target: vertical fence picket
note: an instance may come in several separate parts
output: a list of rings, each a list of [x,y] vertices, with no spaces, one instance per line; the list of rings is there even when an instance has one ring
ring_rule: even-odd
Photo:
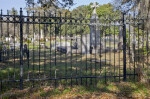
[[[29,56],[30,52],[29,47],[29,28],[30,30],[29,25],[29,18],[27,18],[27,28],[26,26],[27,30],[27,38],[28,36],[27,43],[27,49],[28,47],[27,52],[27,66],[28,70],[27,79],[30,79],[30,77],[29,73],[30,75],[29,71],[30,67],[29,60]],[[27,12],[27,16],[29,16],[29,12]]]
[[[121,24],[121,20],[119,20],[120,25],[119,26],[119,41],[118,45],[119,55],[119,59],[118,57],[119,61],[119,83],[120,81],[120,76],[121,78],[120,73],[121,75],[120,68],[121,68],[120,63],[120,53],[121,49],[119,47],[120,39],[122,36],[122,30],[121,26],[122,28]],[[121,31],[121,35],[120,33]]]
[[[35,79],[34,81],[35,77],[35,63],[34,65],[35,61],[35,50],[34,52],[35,48],[34,49],[35,45],[35,42],[34,44],[35,37],[34,32],[35,34],[35,27],[34,23],[35,19],[35,12],[33,10],[32,15],[33,13],[32,18],[32,25],[33,33],[32,31],[33,36],[32,40],[33,42],[32,47],[33,45],[32,52],[32,59],[33,57],[32,62],[33,62],[32,65],[32,80],[33,78],[32,85],[33,89],[35,86]]]
[[[39,51],[39,57],[38,55],[39,59],[39,66],[38,70],[39,76],[38,74],[39,77],[37,78],[41,79],[41,35],[40,37],[41,33],[40,35],[41,30],[41,26],[40,25],[41,21],[40,16],[40,11],[38,14],[38,19],[39,17],[38,22],[39,22],[38,25],[39,31],[38,29],[39,33],[38,32],[39,36],[39,43],[38,41],[39,45],[39,49],[38,47]],[[41,81],[39,83],[41,86]]]
[[[2,19],[3,21],[2,14],[2,8],[1,11],[1,15],[0,13],[1,23],[0,21],[1,26],[0,29],[1,27],[0,33],[1,39],[0,52],[0,62],[2,62],[3,61],[2,56],[2,52],[3,54],[2,50],[3,38],[3,33],[2,29],[3,31],[2,26]],[[2,84],[3,78],[2,68],[0,68],[0,72],[1,76],[0,75],[1,83],[1,92],[3,88],[3,82]]]
[[[145,28],[144,21],[143,19],[142,21],[142,25],[143,23],[142,29],[143,27],[142,38],[142,50],[143,48],[142,55],[142,59],[145,59],[145,56],[144,53],[145,55],[144,50],[144,46],[145,42],[144,44],[145,40],[144,33],[145,33],[145,29],[144,26]],[[142,64],[143,66],[144,69],[144,60]],[[144,16],[143,17],[144,19]],[[140,56],[139,55],[139,57],[140,57]],[[147,67],[147,69],[148,69],[148,68]]]
[[[65,12],[65,47],[67,50],[67,12]],[[65,77],[67,78],[67,64],[68,66],[67,61],[67,55],[66,53],[65,55]],[[66,83],[65,85],[67,86],[67,79],[66,79],[65,83]],[[67,53],[67,51],[65,52]]]
[[[20,90],[24,89],[23,88],[23,12],[21,7],[20,9]]]
[[[46,13],[44,9],[44,47],[43,45],[44,49],[44,73],[43,78],[46,79],[46,47],[45,49],[46,45],[46,27],[47,27],[45,23],[47,22],[46,19]]]
[[[56,74],[57,76],[56,72],[57,74],[56,64],[57,60],[56,56],[57,52],[56,54],[57,49],[56,44],[56,39],[57,29],[56,22],[57,24],[57,20],[56,16],[57,18],[56,13],[56,9],[55,12],[55,17],[54,15],[55,19],[54,18],[55,22],[54,25],[55,23],[55,89],[56,87],[56,76],[57,78]]]
[[[131,43],[131,24],[130,26],[131,20],[131,14],[129,14],[129,50],[128,48],[129,52],[129,67],[130,71],[129,69],[130,73],[131,74],[131,45],[130,47]],[[132,76],[130,75],[129,75],[130,78]]]
[[[52,55],[52,31],[51,33],[52,29],[52,22],[51,24],[52,20],[51,18],[49,19],[50,25],[49,29],[50,27],[50,69],[49,73],[50,71],[49,76],[51,79],[52,75],[52,70],[51,72],[52,66],[52,60],[51,62],[52,58],[51,59]],[[50,13],[50,18],[51,16],[51,11]],[[51,85],[51,82],[50,83]]]
[[[104,28],[105,28],[104,33],[105,39],[104,37],[105,46],[105,50],[106,48],[106,15],[104,21],[105,23]],[[107,81],[106,77],[107,79],[106,75],[107,77],[106,67],[106,49],[105,51],[105,84],[107,83],[106,79]]]
[[[9,49],[10,45],[10,39],[9,39],[8,40],[8,44],[6,44],[6,53],[7,51],[6,60],[8,66],[9,66],[10,63],[8,61],[10,58],[10,47]],[[9,23],[9,22],[7,22],[7,36],[8,38],[10,37],[10,33],[9,26],[10,28]],[[7,75],[8,81],[10,80],[10,69],[11,67],[7,67],[7,72],[8,70]],[[7,82],[8,86],[9,89],[10,87],[10,83],[11,82]],[[7,15],[9,16],[9,10],[7,10]],[[7,17],[8,21],[9,19],[9,17]]]
[[[150,69],[150,65],[149,66],[148,64],[150,64],[149,62],[150,49],[150,44],[149,46],[150,40],[150,32],[149,34],[150,30],[148,27],[146,31],[147,33],[146,32],[147,36],[147,38],[146,38],[147,40],[146,43],[147,41],[146,46],[147,53],[146,51],[147,55],[147,71],[148,70]],[[150,22],[150,16],[149,18],[150,15],[147,15],[147,22]],[[150,73],[149,74],[150,76]]]
[[[116,63],[115,58],[116,58],[115,55],[115,49],[116,51],[115,47],[116,49],[115,45],[116,43],[115,39],[116,35],[115,36],[116,30],[115,32],[116,25],[116,21],[114,18],[114,52],[113,50],[114,54],[114,81],[116,81],[116,76],[115,78],[116,72],[116,68],[115,61]],[[113,17],[115,18],[115,16]]]
[[[100,65],[99,63],[100,67],[100,75],[98,76],[103,76],[101,75],[102,71],[102,61],[101,63],[102,55],[102,47],[103,49],[102,41],[102,37],[101,36],[102,36],[100,33],[100,55],[99,54],[100,58]],[[99,18],[100,24],[101,22],[101,14]],[[100,32],[101,33],[102,25],[100,25]]]
[[[123,13],[123,21],[122,19],[123,23],[123,80],[126,81],[126,31],[125,18],[125,13]]]

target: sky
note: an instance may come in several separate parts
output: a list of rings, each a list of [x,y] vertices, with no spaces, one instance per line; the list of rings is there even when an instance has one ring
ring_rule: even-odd
[[[13,7],[19,11],[20,8],[25,8],[26,7],[26,3],[25,0],[0,0],[0,10],[1,8],[6,15],[7,10],[11,10]],[[106,4],[112,1],[113,0],[74,0],[75,5],[70,8],[70,10],[71,10],[79,6],[83,5],[87,5],[91,3],[92,2],[97,2],[101,5]]]

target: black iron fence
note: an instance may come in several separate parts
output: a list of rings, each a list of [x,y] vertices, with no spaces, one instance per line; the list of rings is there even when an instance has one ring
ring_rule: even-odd
[[[145,24],[149,18],[142,17],[134,14],[129,15],[124,13],[117,16],[98,16],[91,17],[79,15],[79,16],[61,12],[56,13],[56,11],[48,13],[44,12],[43,13],[37,12],[27,12],[27,15],[23,15],[22,8],[20,11],[20,15],[11,14],[10,16],[8,12],[5,16],[1,10],[0,19],[0,82],[1,90],[5,90],[11,88],[18,88],[23,89],[23,87],[31,87],[40,86],[44,84],[51,85],[56,87],[61,84],[62,85],[68,85],[72,86],[81,84],[82,85],[96,85],[100,82],[105,82],[112,81],[119,82],[122,80],[136,80],[136,68],[140,66],[145,69],[146,72],[149,73],[150,60],[149,58],[150,54],[149,46],[150,40],[150,36],[148,28],[146,28]]]

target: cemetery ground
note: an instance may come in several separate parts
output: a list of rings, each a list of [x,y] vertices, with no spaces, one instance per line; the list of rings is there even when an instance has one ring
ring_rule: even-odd
[[[5,82],[2,86],[4,90],[0,93],[2,98],[40,98],[44,97],[59,98],[73,98],[77,99],[82,98],[132,98],[130,97],[137,98],[150,98],[150,86],[146,84],[137,82],[137,76],[131,75],[127,75],[127,81],[123,82],[123,51],[113,53],[115,52],[102,53],[100,58],[99,55],[75,54],[68,55],[48,48],[41,48],[40,51],[38,46],[35,46],[33,52],[33,46],[30,44],[29,61],[27,59],[25,54],[23,64],[24,69],[23,73],[24,83],[24,89],[19,91],[19,82]],[[13,80],[14,78],[19,81],[20,66],[20,62],[19,58],[20,58],[19,50],[16,49],[15,53],[10,51],[10,57],[5,57],[4,62],[0,63],[1,69],[2,67],[0,77],[4,78],[1,80]],[[136,63],[129,63],[129,57],[127,54],[127,74],[133,73],[134,69],[133,67],[136,67]],[[149,66],[149,59],[141,62],[145,66]],[[102,61],[100,62],[91,61],[96,59]],[[38,81],[33,81],[32,79],[41,79]],[[96,76],[103,76],[99,78],[93,78]],[[54,80],[56,78],[63,78],[61,79]],[[110,76],[116,76],[114,77],[108,77]],[[77,78],[82,76],[83,78]],[[68,78],[69,79],[65,79],[65,77]],[[86,79],[85,77],[90,77]],[[56,86],[54,85],[56,81]],[[148,69],[147,72],[150,72]],[[140,58],[142,58],[142,54],[141,56]],[[31,79],[30,81],[27,80]],[[50,44],[45,44],[48,45]]]

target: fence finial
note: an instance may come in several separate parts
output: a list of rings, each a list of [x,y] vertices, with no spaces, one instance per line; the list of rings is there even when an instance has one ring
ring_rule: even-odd
[[[22,8],[20,8],[20,11],[22,11]]]
[[[2,11],[3,11],[1,8],[1,14],[2,16]]]
[[[7,14],[9,15],[9,10],[7,10]]]

